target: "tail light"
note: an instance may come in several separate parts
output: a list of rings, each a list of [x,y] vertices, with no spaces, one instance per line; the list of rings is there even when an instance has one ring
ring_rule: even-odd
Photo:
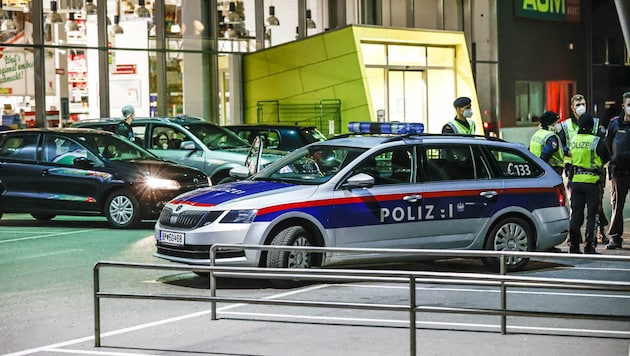
[[[555,185],[554,189],[557,195],[558,201],[560,206],[566,206],[567,201],[565,189],[564,184],[560,184],[556,186]]]

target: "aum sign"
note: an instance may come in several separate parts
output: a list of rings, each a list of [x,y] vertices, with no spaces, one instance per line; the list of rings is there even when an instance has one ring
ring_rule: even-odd
[[[580,0],[515,0],[515,16],[533,18],[545,20],[555,20],[573,22],[580,22]]]

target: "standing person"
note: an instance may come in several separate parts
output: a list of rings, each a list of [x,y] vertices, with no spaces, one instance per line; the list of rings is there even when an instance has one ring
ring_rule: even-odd
[[[471,107],[471,99],[467,97],[459,97],[453,103],[456,113],[456,117],[442,127],[442,133],[449,134],[456,134],[471,135],[475,134],[475,125],[474,121],[470,119],[473,114]]]
[[[611,177],[611,194],[612,214],[610,227],[608,233],[612,241],[605,247],[608,249],[616,249],[622,247],[623,224],[623,213],[625,202],[630,184],[630,92],[625,92],[622,97],[622,102],[623,114],[616,119],[611,120],[607,131],[605,140],[612,157],[609,169]]]
[[[131,105],[126,105],[122,107],[122,116],[121,121],[117,127],[116,133],[128,139],[134,143],[134,135],[133,130],[131,124],[135,116],[135,108]]]
[[[563,149],[558,136],[555,132],[555,125],[559,118],[558,114],[552,111],[547,111],[540,116],[540,128],[532,137],[530,141],[529,150],[546,162],[561,176],[564,166],[564,156]]]
[[[587,112],[587,104],[584,96],[580,94],[576,94],[571,99],[571,115],[561,123],[558,135],[564,151],[565,176],[567,177],[567,192],[570,200],[571,192],[572,172],[573,174],[571,153],[569,150],[569,146],[572,139],[577,133],[579,128],[578,120],[583,114]],[[603,204],[600,203],[600,207],[596,219],[598,227],[600,239],[605,244],[609,242],[606,236],[604,229],[608,223],[603,210]],[[606,132],[605,128],[601,126],[599,118],[593,118],[594,122],[592,132],[593,135],[597,135],[603,140]],[[602,169],[602,179],[599,181],[601,193],[600,201],[603,202],[603,192],[606,178],[605,169]]]
[[[581,253],[579,245],[582,240],[581,227],[584,221],[584,211],[585,205],[587,210],[586,219],[586,232],[584,254],[596,254],[595,248],[597,243],[596,232],[597,226],[597,214],[601,200],[599,183],[603,166],[609,159],[609,154],[604,142],[599,136],[595,136],[592,132],[594,123],[592,116],[588,113],[583,113],[578,120],[579,128],[577,134],[572,138],[569,149],[572,157],[572,190],[570,203],[571,208],[569,234],[570,244],[569,253]]]

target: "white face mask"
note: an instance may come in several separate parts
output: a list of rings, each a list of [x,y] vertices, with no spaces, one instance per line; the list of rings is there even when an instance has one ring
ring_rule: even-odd
[[[463,115],[465,118],[469,118],[473,116],[473,112],[472,109],[466,109],[465,111],[464,109]]]
[[[627,115],[630,115],[630,105],[629,105],[625,107],[625,111]]]
[[[583,115],[586,111],[586,107],[583,105],[576,107],[575,111],[577,115],[578,116],[579,116]]]

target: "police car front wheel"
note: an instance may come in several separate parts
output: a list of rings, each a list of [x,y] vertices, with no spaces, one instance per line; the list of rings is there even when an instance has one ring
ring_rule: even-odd
[[[515,217],[509,217],[501,220],[493,226],[486,239],[485,245],[485,249],[497,251],[517,251],[528,252],[532,250],[533,242],[533,231],[529,224],[521,218]],[[521,270],[528,263],[529,259],[517,256],[509,256],[505,258],[507,271],[510,272]],[[497,272],[500,270],[500,260],[497,258],[482,258],[483,263],[491,270]]]
[[[284,268],[303,269],[312,267],[313,256],[310,252],[297,250],[293,251],[286,251],[274,250],[268,252],[266,263],[267,267],[272,268]],[[312,238],[310,233],[302,226],[292,226],[284,229],[274,236],[270,245],[283,246],[294,246],[305,247],[312,246]],[[300,285],[299,281],[295,280],[283,280],[279,279],[270,281],[274,287],[281,288],[288,288]]]

